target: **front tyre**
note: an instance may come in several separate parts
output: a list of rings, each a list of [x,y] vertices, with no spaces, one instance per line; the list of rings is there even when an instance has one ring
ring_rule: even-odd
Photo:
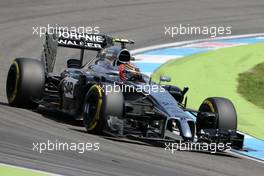
[[[44,88],[45,80],[45,72],[44,67],[41,61],[33,59],[23,58],[18,58],[13,61],[13,62],[10,67],[7,78],[6,85],[6,93],[8,101],[8,102],[11,106],[25,108],[33,109],[37,108],[38,104],[33,101],[33,99],[41,99]]]
[[[199,109],[199,111],[196,124],[197,124],[197,131],[201,130],[202,129],[216,129],[231,130],[236,131],[237,129],[237,114],[235,108],[233,104],[229,99],[218,97],[212,97],[205,100],[204,100]],[[202,112],[215,113],[215,118],[208,118],[204,117]]]

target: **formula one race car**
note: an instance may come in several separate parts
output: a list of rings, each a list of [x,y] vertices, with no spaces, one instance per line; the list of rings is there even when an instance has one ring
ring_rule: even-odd
[[[9,70],[7,79],[6,90],[8,101],[11,106],[33,109],[40,105],[50,108],[56,108],[60,110],[71,114],[78,119],[82,119],[88,132],[96,134],[104,133],[113,134],[116,136],[129,136],[134,139],[157,141],[177,141],[181,140],[189,142],[224,143],[230,143],[233,148],[241,149],[243,146],[244,135],[237,133],[237,117],[235,109],[231,101],[225,98],[213,97],[204,100],[198,110],[194,110],[186,108],[186,98],[184,98],[188,88],[181,89],[173,85],[164,85],[163,82],[170,82],[170,78],[165,76],[161,76],[159,83],[153,82],[150,77],[141,73],[139,69],[131,63],[133,59],[130,53],[126,48],[126,44],[133,44],[134,42],[130,40],[114,38],[104,35],[86,34],[82,33],[57,31],[55,34],[46,34],[46,39],[44,44],[42,56],[41,60],[25,58],[18,58],[14,60]],[[80,59],[69,59],[67,62],[67,68],[59,75],[55,75],[53,72],[58,47],[64,47],[80,49]],[[92,50],[97,51],[97,56],[87,63],[83,64],[84,54],[84,50]]]

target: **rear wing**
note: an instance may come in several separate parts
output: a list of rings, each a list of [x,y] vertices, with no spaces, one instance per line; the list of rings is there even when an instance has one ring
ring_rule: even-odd
[[[53,72],[54,67],[56,59],[57,52],[57,48],[59,47],[63,47],[79,49],[81,50],[80,56],[81,64],[83,63],[84,50],[91,50],[98,51],[98,52],[105,47],[113,45],[113,40],[111,37],[104,35],[90,34],[82,33],[78,33],[74,31],[63,31],[59,30],[54,33],[55,34],[50,34],[46,33],[45,38],[45,42],[43,46],[42,54],[41,59],[44,63],[46,72],[48,73]]]
[[[108,46],[110,46],[114,44],[113,42],[113,38],[110,37],[105,35],[91,34],[82,33],[72,32],[71,31],[69,32],[58,31],[55,35],[56,40],[57,38],[58,46],[71,48],[82,49],[92,50],[99,51],[104,48]]]
[[[46,33],[45,40],[45,44],[44,42],[43,49],[41,59],[45,64],[45,69],[47,73],[48,73],[52,72],[55,64],[57,52],[57,48],[59,47],[63,47],[79,49],[81,50],[80,55],[80,62],[82,65],[84,53],[84,50],[91,50],[100,52],[103,49],[107,47],[113,46],[115,42],[121,43],[121,47],[125,47],[125,44],[130,44],[134,43],[133,41],[125,39],[113,38],[106,35],[92,34],[82,33],[78,33],[75,31],[64,31],[60,30],[53,33],[55,34],[50,34]]]

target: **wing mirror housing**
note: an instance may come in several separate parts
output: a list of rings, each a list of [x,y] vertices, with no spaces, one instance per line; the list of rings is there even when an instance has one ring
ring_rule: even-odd
[[[135,61],[136,60],[134,56],[131,56],[130,59],[131,61]]]
[[[171,78],[168,76],[160,76],[160,82],[171,82]]]
[[[168,76],[160,76],[159,84],[162,82],[171,82],[171,78]]]

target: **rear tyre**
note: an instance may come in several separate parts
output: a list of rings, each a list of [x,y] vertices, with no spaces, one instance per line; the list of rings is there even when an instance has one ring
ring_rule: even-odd
[[[32,100],[37,100],[41,98],[43,93],[45,81],[45,72],[44,67],[41,61],[33,59],[23,58],[18,58],[13,61],[13,62],[10,67],[7,78],[6,85],[6,93],[8,101],[8,103],[12,106],[24,108],[34,109],[38,107],[38,106],[39,105]]]
[[[203,112],[216,113],[216,118],[212,119],[208,119],[208,118],[202,116],[202,113],[198,113],[197,122],[196,121],[197,127],[197,131],[198,131],[202,129],[215,129],[232,130],[236,131],[237,129],[237,114],[233,104],[231,101],[225,98],[217,97],[212,97],[205,100],[204,100],[199,109],[199,112]]]
[[[95,134],[101,134],[108,124],[107,125],[107,120],[109,116],[114,116],[120,118],[123,116],[124,102],[123,94],[120,92],[108,91],[106,94],[106,90],[102,88],[98,85],[93,85],[89,90],[86,95],[85,101],[84,104],[83,119],[84,125],[87,131],[87,132]]]

